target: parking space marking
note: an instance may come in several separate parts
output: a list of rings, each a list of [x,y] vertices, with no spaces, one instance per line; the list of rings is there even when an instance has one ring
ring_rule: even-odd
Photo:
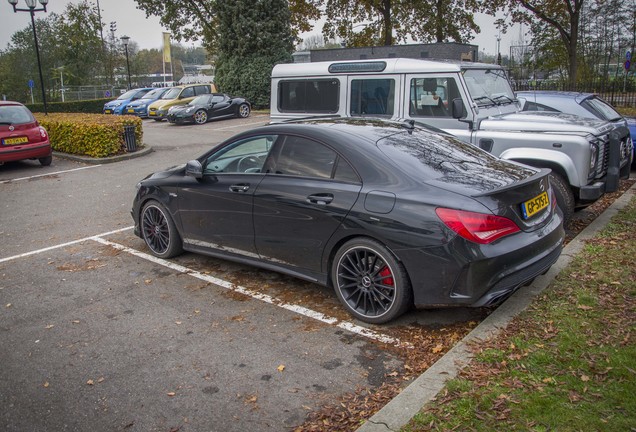
[[[128,247],[105,239],[100,236],[94,236],[89,239],[125,252],[176,271],[242,294],[254,299],[273,305],[321,322],[338,327],[349,332],[380,342],[397,346],[406,347],[412,346],[411,344],[403,343],[398,339],[355,324],[347,321],[341,321],[336,318],[328,316],[316,311],[297,305],[286,303],[281,300],[271,296],[253,291],[246,288],[212,276],[204,274],[189,268],[136,250]]]
[[[103,165],[98,164],[97,165],[93,165],[77,168],[49,173],[36,175],[32,176],[13,179],[4,180],[0,181],[0,184],[15,182],[25,180],[29,180],[34,178],[50,176],[65,173],[82,170],[86,169],[99,167]]]
[[[213,130],[218,131],[222,131],[235,129],[240,128],[244,128],[247,124],[247,126],[251,126],[264,125],[269,123],[269,120],[265,121],[260,120],[262,121],[251,122],[246,124],[242,124],[220,128],[216,128]]]
[[[8,262],[9,261],[38,254],[72,245],[80,243],[110,235],[133,229],[133,226],[129,226],[121,229],[111,231],[93,236],[87,237],[80,239],[48,247],[37,250],[24,253],[0,259],[0,263]]]

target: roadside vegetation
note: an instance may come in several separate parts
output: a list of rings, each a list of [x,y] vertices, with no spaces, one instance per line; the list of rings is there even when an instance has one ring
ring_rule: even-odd
[[[474,347],[476,358],[463,370],[458,378],[450,381],[434,402],[422,410],[403,431],[444,431],[453,430],[490,431],[494,430],[563,431],[630,431],[636,424],[636,290],[636,268],[632,259],[636,254],[636,197],[599,235],[587,242],[584,250],[541,296],[503,332],[496,338]]]

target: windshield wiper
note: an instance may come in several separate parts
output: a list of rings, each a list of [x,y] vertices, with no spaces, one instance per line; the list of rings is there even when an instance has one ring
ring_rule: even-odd
[[[0,125],[11,125],[14,123],[12,122],[0,122]]]
[[[497,105],[497,104],[494,100],[487,96],[479,96],[481,97],[476,97],[472,99],[476,102],[477,102],[481,101],[486,100],[490,101],[492,105]]]
[[[513,101],[515,100],[505,95],[500,95],[493,98],[493,101],[497,101],[502,98],[508,99],[507,100],[507,102],[511,103],[515,102]]]

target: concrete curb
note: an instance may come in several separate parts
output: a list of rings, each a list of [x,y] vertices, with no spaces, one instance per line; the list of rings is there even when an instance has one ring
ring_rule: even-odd
[[[146,145],[137,151],[130,153],[126,153],[119,155],[101,158],[96,158],[88,156],[76,155],[53,151],[53,156],[60,158],[94,165],[112,163],[137,158],[147,155],[154,151],[152,147],[148,145]]]
[[[528,307],[535,297],[540,294],[583,248],[587,240],[593,237],[610,222],[611,218],[620,210],[625,207],[636,194],[636,183],[631,187],[565,247],[560,257],[546,274],[536,279],[534,283],[517,291],[448,352],[359,428],[355,432],[377,432],[398,431],[444,388],[447,381],[456,377],[459,371],[471,362],[472,354],[469,345],[495,336],[508,325],[513,318]]]

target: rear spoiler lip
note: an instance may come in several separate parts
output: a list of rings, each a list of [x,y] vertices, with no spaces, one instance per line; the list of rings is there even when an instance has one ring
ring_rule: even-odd
[[[476,194],[470,197],[474,198],[489,196],[522,186],[531,183],[549,175],[552,170],[548,168],[541,168],[539,172],[523,180],[506,185],[489,191]]]

